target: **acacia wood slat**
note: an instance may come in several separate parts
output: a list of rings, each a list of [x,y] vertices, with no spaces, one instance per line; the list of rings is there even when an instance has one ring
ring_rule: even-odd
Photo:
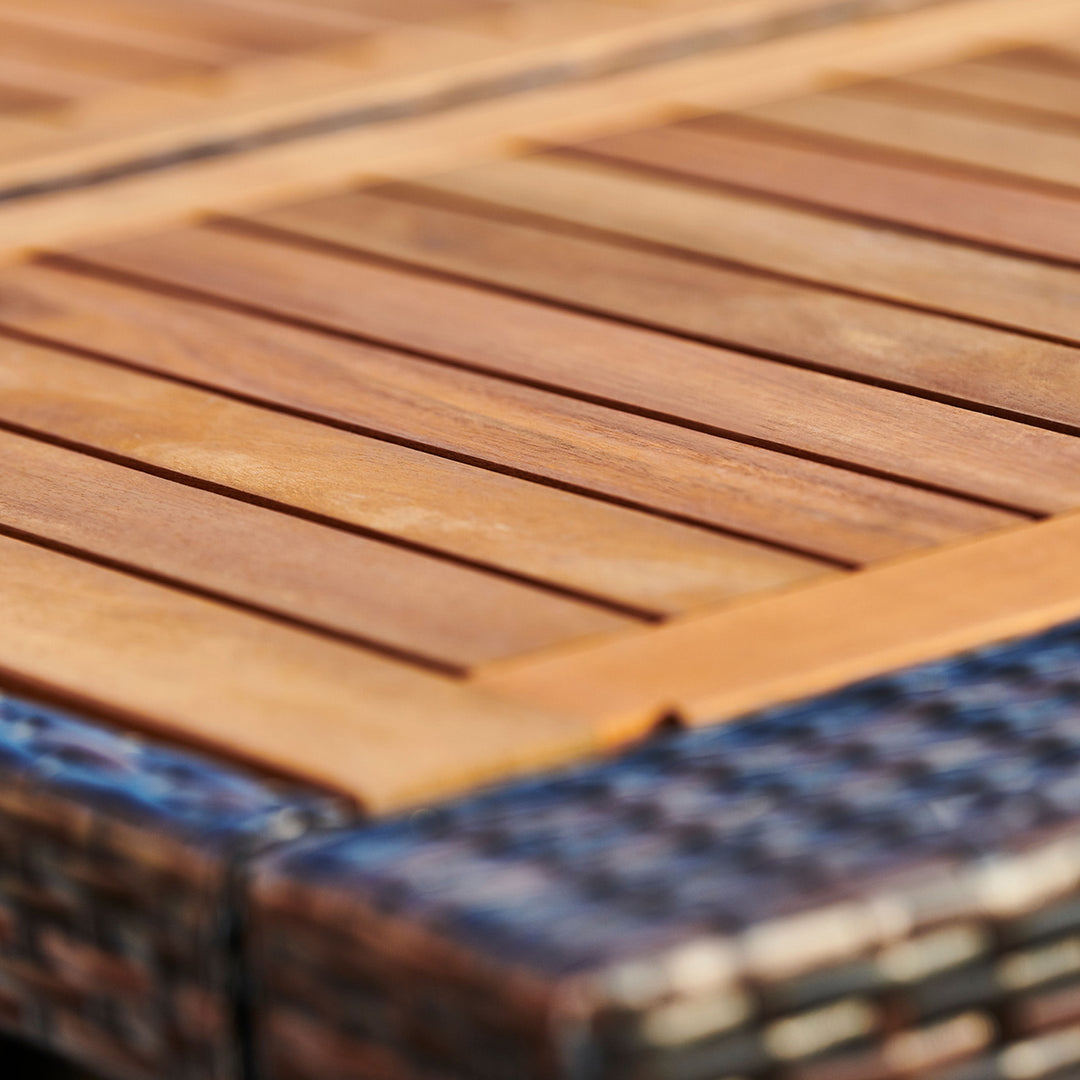
[[[673,614],[828,573],[826,565],[776,549],[686,525],[255,406],[178,383],[19,341],[0,338],[0,421],[111,456],[256,497],[571,590],[660,615]]]
[[[312,24],[309,20],[264,9],[255,19],[250,12],[234,10],[203,0],[184,0],[183,4],[150,2],[146,0],[96,0],[91,4],[76,0],[49,0],[48,11],[51,16],[108,26],[111,34],[113,27],[147,32],[153,35],[253,52],[289,50],[315,46],[326,40],[331,31]],[[33,12],[41,9],[40,0],[4,0],[3,8]]]
[[[36,81],[23,78],[25,72],[18,70],[12,72],[4,61],[0,58],[0,111],[8,115],[24,112],[31,113],[44,109],[61,108],[68,103],[68,99],[54,90],[41,89]]]
[[[806,131],[856,140],[866,144],[923,155],[942,161],[982,167],[1019,180],[1043,181],[1072,188],[1080,187],[1080,141],[1074,134],[1034,128],[1012,121],[925,107],[857,92],[833,91],[760,106],[747,110],[750,115]]]
[[[59,5],[51,2],[46,7],[39,3],[25,3],[20,0],[0,0],[0,16],[4,21],[53,33],[60,37],[75,37],[86,40],[91,48],[96,44],[129,46],[134,49],[186,60],[198,66],[234,63],[249,55],[249,51],[230,48],[223,43],[178,38],[174,36],[155,33],[121,22],[99,22],[94,16],[100,9],[81,3]]]
[[[521,379],[785,447],[791,447],[1031,509],[1038,490],[1064,482],[1071,494],[1052,508],[1074,505],[1076,442],[960,408],[785,365],[408,271],[204,227],[94,248],[87,256],[97,264],[203,290],[260,308]],[[897,317],[892,336],[881,338],[861,326],[847,327],[847,341],[887,373],[901,361],[937,390],[970,399],[972,384],[993,396],[995,405],[1036,408],[1068,423],[1080,419],[1079,369],[1036,363],[1041,358],[1076,355],[1064,347],[1016,337],[1011,380],[998,389],[981,376],[986,353],[975,348],[969,332],[976,332],[985,349],[1012,341],[1002,333],[878,304],[885,321]],[[749,305],[749,289],[778,290],[786,303],[767,308],[755,322],[763,334],[780,319],[789,342],[817,338],[830,312],[873,303],[818,291],[796,308],[786,285],[753,278],[732,299],[731,318],[764,305]],[[942,328],[950,338],[927,356],[901,335],[917,318]],[[633,264],[618,249],[607,252],[611,283],[622,289]],[[1061,448],[1061,456],[1024,461],[1023,445]],[[30,311],[22,325],[45,330],[50,318]],[[1016,371],[1031,370],[1048,383],[1019,382]],[[0,321],[20,318],[14,299],[10,316],[0,313]]]
[[[183,163],[169,170],[121,178],[105,185],[21,201],[0,208],[0,258],[15,258],[48,245],[113,236],[190,218],[208,210],[237,211],[325,192],[340,184],[368,179],[374,174],[415,175],[509,152],[522,138],[563,142],[723,107],[738,107],[851,79],[835,73],[847,63],[872,64],[880,71],[897,71],[990,51],[1009,38],[1031,42],[1059,39],[1080,30],[1080,14],[1073,0],[1031,0],[1021,8],[1012,0],[954,0],[948,5],[914,13],[861,20],[710,56],[532,92],[511,100],[482,101],[442,115],[429,115],[245,151],[229,158]],[[236,126],[236,116],[217,110],[226,127]],[[21,176],[37,175],[37,162]]]
[[[65,66],[52,66],[24,60],[17,57],[0,55],[0,79],[8,88],[19,88],[30,94],[39,94],[42,100],[34,108],[34,112],[63,108],[72,102],[92,96],[125,88],[127,84],[109,78],[72,71]]]
[[[699,189],[671,180],[614,170],[599,172],[567,162],[571,169],[547,171],[548,158],[535,160],[544,167],[534,178],[558,205],[564,192],[575,201],[563,214],[642,239],[899,302],[1077,342],[1080,338],[1080,271],[836,217],[735,193]],[[606,203],[598,197],[602,190],[609,195]]]
[[[41,178],[103,168],[122,160],[172,152],[192,143],[243,138],[258,130],[415,98],[426,112],[425,96],[437,103],[441,93],[460,91],[463,83],[482,87],[486,81],[512,80],[523,71],[565,68],[570,82],[575,64],[600,64],[609,54],[645,49],[655,41],[704,29],[733,28],[782,15],[816,10],[823,0],[780,0],[764,10],[752,4],[713,5],[700,12],[642,12],[600,4],[584,8],[604,15],[599,26],[583,24],[580,6],[568,5],[569,18],[550,26],[550,15],[539,14],[540,23],[551,31],[537,36],[532,32],[535,16],[496,13],[504,35],[472,31],[469,22],[410,28],[376,36],[364,64],[327,85],[279,77],[237,94],[232,89],[200,107],[163,110],[161,116],[138,125],[122,124],[111,131],[75,131],[43,148],[32,158],[10,152],[0,155],[0,186],[15,185]],[[333,48],[341,34],[318,44]],[[107,7],[95,9],[97,15],[108,14]],[[153,11],[143,13],[142,27]],[[53,9],[65,13],[66,4]],[[24,0],[7,0],[17,6]]]
[[[0,55],[57,67],[79,73],[106,78],[113,81],[158,79],[192,71],[192,62],[168,54],[134,47],[128,44],[61,32],[54,28],[47,29],[7,19],[0,8]]]
[[[995,104],[1019,106],[1080,120],[1080,66],[1072,76],[1056,71],[1037,71],[1018,66],[972,61],[966,63],[911,73],[900,80],[901,84],[967,95]]]
[[[880,352],[886,332],[931,361],[952,352],[976,391],[955,395],[993,405],[1001,371],[1018,363],[1070,367],[1080,353],[1042,347],[1011,335],[1003,339],[988,331],[805,290],[796,284],[750,279],[736,270],[689,264],[669,255],[620,252],[628,277],[651,277],[654,286],[603,291],[581,264],[603,259],[582,243],[563,257],[574,273],[544,274],[546,262],[524,252],[537,229],[497,227],[479,214],[456,213],[446,208],[394,206],[374,193],[339,196],[265,212],[257,220],[320,239],[370,250],[589,306],[595,295],[598,309],[731,345],[755,348],[903,383],[902,365],[882,363]],[[1080,340],[1080,271],[829,218],[818,214],[556,157],[497,164],[431,182],[435,189],[489,198],[510,207],[555,215],[572,222],[800,278],[1075,341]],[[770,299],[784,316],[775,320],[763,316]],[[802,310],[815,321],[801,324],[793,313]],[[913,385],[937,390],[932,376]],[[977,385],[979,368],[990,389]],[[1001,358],[988,366],[986,354]]]
[[[1080,200],[1047,192],[1001,185],[976,174],[963,175],[920,167],[917,162],[867,153],[858,144],[813,138],[736,115],[719,114],[677,124],[625,132],[588,142],[590,152],[645,166],[659,166],[689,177],[738,186],[827,208],[1030,254],[1080,262]]]
[[[484,663],[594,634],[610,633],[634,625],[634,620],[578,601],[367,537],[354,535],[13,434],[0,431],[0,458],[5,462],[0,504],[0,525],[148,573],[331,630],[461,674]]]
[[[634,727],[605,729],[488,696],[468,685],[167,587],[7,537],[0,537],[0,684],[68,699],[74,706],[116,717],[127,723],[349,792],[375,809],[564,759],[634,732]]]
[[[1008,522],[1011,515],[946,497],[527,387],[359,343],[348,342],[202,304],[164,296],[39,266],[22,268],[5,276],[0,293],[0,320],[81,347],[91,342],[98,351],[211,388],[216,387],[443,453],[711,525],[736,530],[845,561],[860,563]],[[978,416],[972,429],[965,413],[950,425],[956,411],[933,406],[934,431],[942,446],[968,446],[950,441],[957,428],[966,435],[988,429],[1007,439],[1012,484],[1027,506],[1038,493],[1057,502],[1076,489],[1080,468],[1055,471],[1055,448],[1080,454],[1073,439]],[[839,432],[851,426],[846,384],[835,389],[834,424]],[[991,476],[984,446],[965,451],[981,475]]]
[[[649,722],[673,711],[692,722],[712,723],[754,709],[818,693],[846,683],[1017,635],[1031,633],[1080,615],[1080,515],[1075,513],[873,568],[818,587],[812,585],[723,613],[684,619],[647,632],[631,632],[603,647],[581,650],[491,670],[480,683],[492,691],[548,708],[565,707],[594,722]]]

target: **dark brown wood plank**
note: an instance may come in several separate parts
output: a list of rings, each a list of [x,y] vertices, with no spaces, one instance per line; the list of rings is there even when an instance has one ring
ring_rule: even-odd
[[[667,127],[655,127],[603,137],[583,145],[590,153],[633,164],[669,170],[676,174],[761,192],[809,204],[1026,253],[1080,262],[1080,200],[1063,195],[1007,186],[972,172],[964,174],[934,168],[917,159],[885,156],[854,142],[813,137],[741,116],[718,115]]]
[[[99,361],[0,337],[0,421],[133,465],[195,480],[210,486],[440,552],[465,561],[658,615],[672,615],[829,573],[827,564],[707,529],[684,524],[264,408]]]
[[[138,365],[453,456],[706,523],[858,562],[1014,521],[1010,514],[540,390],[215,307],[44,267],[25,267],[5,275],[0,293],[0,321],[79,347],[88,346]],[[1071,504],[1080,485],[1079,444],[1067,437],[809,372],[798,371],[692,345],[695,367],[663,370],[665,338],[647,334],[636,355],[601,337],[603,352],[574,340],[572,330],[591,321],[535,309],[570,321],[567,340],[530,338],[527,324],[501,342],[496,324],[465,320],[459,326],[492,335],[486,355],[552,365],[553,381],[562,377],[650,390],[654,384],[710,416],[742,424],[756,434],[858,451],[892,470],[899,459],[927,477],[1007,497],[1032,510]],[[334,309],[357,315],[364,292],[351,271],[367,269],[343,260],[329,260],[341,288]],[[453,306],[438,311],[400,296],[391,316],[417,325],[419,311],[436,324]],[[319,282],[305,273],[306,253],[274,248],[298,282]],[[274,278],[259,274],[248,281],[254,295],[271,302]],[[236,238],[209,236],[212,246],[226,252]]]
[[[0,432],[0,457],[4,462],[4,484],[0,499],[0,532],[5,528],[228,599],[458,673],[483,664],[595,634],[615,632],[635,624],[635,620],[491,574],[300,519],[10,433]]]

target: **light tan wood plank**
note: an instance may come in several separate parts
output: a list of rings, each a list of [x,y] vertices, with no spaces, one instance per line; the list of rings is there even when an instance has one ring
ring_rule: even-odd
[[[0,56],[67,69],[74,73],[106,79],[115,82],[164,78],[193,70],[191,62],[166,53],[139,48],[123,43],[66,32],[56,27],[45,28],[6,18],[0,8]]]
[[[336,197],[265,213],[256,219],[297,233],[391,255],[698,336],[725,345],[755,349],[1048,419],[1046,400],[1023,402],[1023,389],[1003,387],[1003,374],[1027,367],[1037,387],[1050,379],[1057,394],[1075,401],[1080,386],[1064,387],[1061,379],[1080,355],[1076,350],[917,313],[741,273],[738,268],[701,266],[667,255],[634,251],[605,252],[595,244],[541,238],[537,230],[492,222],[481,207],[471,215],[436,207],[411,209],[379,199],[379,189],[371,194]],[[1080,340],[1080,271],[994,254],[714,192],[555,156],[494,164],[428,180],[424,187],[491,200],[497,205],[551,215],[556,218],[800,278],[1068,339]],[[625,265],[625,286],[604,289],[604,269],[618,259]],[[562,244],[564,267],[555,273],[553,253]],[[1059,401],[1048,403],[1056,419],[1063,417]]]
[[[545,4],[536,16],[515,9],[482,15],[479,27],[469,19],[452,21],[457,28],[427,27],[377,35],[372,43],[349,44],[308,53],[309,59],[342,60],[347,52],[360,53],[363,66],[327,83],[281,71],[279,79],[251,81],[242,71],[225,83],[227,90],[215,102],[163,110],[158,120],[106,130],[77,131],[42,148],[34,159],[14,154],[0,161],[0,186],[99,169],[120,161],[176,151],[185,145],[245,137],[258,130],[301,123],[309,119],[409,100],[422,113],[448,93],[460,98],[470,85],[479,97],[492,95],[484,86],[490,83],[497,98],[499,81],[513,81],[532,69],[551,79],[553,69],[565,71],[555,82],[572,81],[578,64],[585,76],[604,69],[606,58],[624,51],[637,56],[654,41],[682,37],[692,45],[694,31],[738,28],[782,15],[817,10],[823,0],[781,0],[769,15],[746,4],[713,6],[699,12],[643,13],[602,4],[585,8],[599,17],[592,27],[579,5],[551,8]],[[493,33],[483,20],[496,20]]]
[[[0,590],[5,598],[0,620],[0,684],[60,697],[80,708],[118,718],[126,723],[348,792],[377,809],[571,757],[635,729],[593,729],[576,717],[563,717],[493,698],[466,685],[165,587],[7,537],[0,537]]]
[[[51,2],[47,5],[23,0],[1,0],[0,15],[7,22],[56,34],[59,38],[73,36],[87,40],[92,49],[95,43],[107,46],[118,45],[184,59],[197,65],[227,64],[243,59],[249,52],[206,41],[184,40],[171,35],[156,33],[135,27],[126,22],[99,21],[97,16],[102,9],[82,3]]]
[[[848,562],[862,562],[994,526],[1011,517],[957,500],[481,375],[211,307],[41,267],[27,267],[5,277],[1,321],[40,331],[79,348],[92,341],[98,350],[146,368],[308,414],[444,454],[714,526],[762,536]],[[1009,435],[1016,484],[1026,502],[1034,492],[1060,490],[1046,463],[1066,437],[994,423],[989,428]],[[837,390],[836,429],[851,427],[846,383]],[[950,445],[952,410],[934,409],[943,448]],[[986,470],[985,451],[971,450],[971,461]],[[1024,472],[1023,455],[1032,454],[1031,465]],[[1076,481],[1080,468],[1064,474]]]
[[[269,410],[173,382],[16,340],[0,338],[0,420],[130,462],[176,474],[446,553],[468,561],[659,615],[670,615],[828,573],[828,566],[779,550],[694,527]]]
[[[1080,119],[1080,66],[1072,76],[1057,71],[1029,69],[1011,64],[972,61],[967,63],[912,73],[901,80],[901,84],[971,96],[988,104],[1028,108],[1067,118]]]
[[[0,258],[11,258],[48,245],[128,233],[170,221],[187,220],[209,210],[248,210],[288,199],[319,194],[344,183],[370,179],[373,174],[415,175],[514,151],[522,139],[559,140],[582,138],[722,107],[737,107],[837,83],[836,69],[849,62],[873,63],[878,70],[898,71],[992,50],[1009,34],[1016,40],[1037,41],[1078,31],[1080,16],[1073,0],[1032,0],[1021,9],[1013,0],[957,0],[945,7],[898,17],[863,20],[725,53],[532,93],[514,99],[482,102],[441,115],[427,116],[250,151],[225,159],[191,162],[163,172],[130,177],[99,187],[22,201],[0,208]],[[229,115],[222,122],[235,126],[236,118]]]
[[[0,499],[0,526],[295,620],[458,674],[495,660],[546,647],[568,639],[615,632],[637,624],[635,620],[488,573],[245,503],[16,435],[0,431],[0,453],[6,477]]]
[[[1079,515],[1073,514],[879,567],[717,614],[683,620],[646,633],[631,633],[607,646],[560,654],[490,672],[482,684],[492,691],[549,708],[573,710],[595,722],[648,722],[673,711],[692,722],[714,722],[765,706],[829,690],[855,680],[1016,635],[1033,632],[1080,615]]]
[[[709,190],[615,168],[600,169],[571,160],[545,157],[500,164],[491,170],[526,169],[508,182],[511,203],[538,205],[563,217],[689,251],[926,308],[1074,341],[1080,340],[1080,271],[838,218],[716,189]],[[922,324],[911,319],[913,348]],[[949,333],[943,325],[937,337]]]
[[[972,173],[965,175],[919,168],[919,163],[862,152],[857,144],[824,140],[730,114],[718,114],[683,123],[618,134],[587,143],[591,153],[648,167],[658,165],[684,176],[742,187],[827,208],[1036,255],[1080,262],[1080,200],[1043,191],[1006,186]]]
[[[332,32],[313,25],[307,20],[266,10],[254,19],[250,12],[232,10],[205,0],[186,0],[182,4],[160,3],[155,0],[96,0],[92,5],[77,0],[49,0],[49,15],[88,24],[129,29],[184,42],[207,43],[245,52],[293,50],[320,44]],[[5,0],[4,7],[14,11],[39,11],[42,5],[34,0]]]
[[[931,109],[857,92],[835,91],[748,109],[750,115],[805,131],[856,140],[867,145],[925,155],[934,160],[983,167],[1017,179],[1044,181],[1073,188],[1080,187],[1080,136],[1062,131],[1041,130],[1004,119]]]

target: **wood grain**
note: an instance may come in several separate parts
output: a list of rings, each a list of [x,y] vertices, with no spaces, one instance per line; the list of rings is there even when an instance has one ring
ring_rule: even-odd
[[[5,482],[0,498],[0,528],[7,528],[337,633],[460,674],[493,660],[544,648],[571,638],[614,632],[632,625],[635,621],[581,602],[377,540],[354,535],[1,431],[0,456],[5,462]]]
[[[1080,140],[1072,133],[1040,129],[1007,120],[943,109],[932,109],[894,99],[860,93],[836,91],[759,106],[747,111],[751,115],[800,130],[855,140],[868,145],[919,154],[941,161],[981,167],[1015,180],[1042,181],[1074,189],[1080,186]],[[904,92],[898,87],[895,94],[900,97]]]
[[[0,209],[0,258],[14,258],[49,245],[121,235],[153,226],[189,220],[209,210],[242,211],[331,190],[337,185],[370,179],[372,175],[415,175],[512,152],[523,139],[566,141],[721,108],[739,107],[855,78],[836,73],[847,63],[872,64],[881,71],[897,71],[994,50],[1004,38],[1036,42],[1078,32],[1080,19],[1074,0],[1030,0],[1020,9],[1014,0],[954,0],[945,6],[899,16],[862,20],[713,55],[530,92],[512,100],[481,101],[443,114],[427,115],[246,151],[229,158],[186,162],[169,170],[119,178],[105,185],[19,201]],[[219,109],[212,134],[251,131],[250,118]],[[289,91],[274,117],[311,115],[312,102]],[[24,166],[8,180],[19,183],[39,173],[39,161],[23,158]],[[148,142],[160,151],[171,146],[152,125]],[[89,166],[66,161],[56,166],[63,175]],[[398,52],[409,53],[407,41]]]
[[[1077,452],[1075,443],[942,404],[791,367],[410,272],[211,229],[191,229],[94,249],[88,256],[98,264],[204,290],[240,302],[497,373],[712,428],[1034,509],[1031,475],[1037,471],[1042,489],[1062,475],[1071,493],[1077,477],[1073,466],[1055,463],[1047,470],[1044,451],[1036,471],[1018,455],[1024,445],[1058,446],[1066,458]],[[882,306],[884,317],[898,317],[890,337],[856,326],[847,328],[847,343],[893,378],[932,382],[934,389],[966,401],[984,386],[997,405],[1034,409],[1066,424],[1080,421],[1079,369],[1045,361],[1074,356],[1073,350],[1020,338],[1007,385],[987,387],[982,376],[985,353],[939,342],[929,356],[902,335],[915,314]],[[778,304],[757,318],[763,334],[782,317],[781,333],[813,343],[832,310],[870,302],[817,292],[802,305]],[[633,263],[618,249],[608,252],[608,288],[626,289]],[[935,319],[969,343],[969,329],[998,342],[998,333]],[[730,312],[757,310],[744,293],[730,297]],[[19,298],[12,298],[1,318],[18,318]],[[48,314],[37,320],[30,312],[29,328],[48,326]],[[1026,476],[1019,488],[1012,480],[1018,466]],[[1006,441],[1007,453],[995,447],[995,433]]]
[[[701,528],[697,528],[252,405],[170,381],[16,340],[0,338],[0,421],[130,463],[199,482],[438,551],[468,561],[657,615],[670,615],[831,572],[822,563]]]
[[[1,318],[78,346],[92,339],[98,349],[150,369],[308,414],[444,454],[711,525],[747,532],[858,563],[1010,521],[1000,512],[770,451],[373,347],[339,340],[220,309],[39,267],[26,267],[4,280]],[[1031,490],[1047,490],[1048,453],[1042,452],[1036,470],[1016,473],[1028,501]],[[1064,437],[1042,432],[1020,439],[1032,450],[1055,447]]]
[[[103,77],[113,81],[157,79],[196,70],[189,61],[160,52],[64,31],[54,27],[48,29],[6,18],[0,7],[0,56],[16,57],[20,60],[41,63],[82,74]]]
[[[566,170],[547,171],[548,158],[534,161],[543,167],[535,177],[545,203],[573,202],[560,216],[589,221],[624,234],[701,254],[948,314],[954,314],[1008,328],[1050,336],[1075,343],[1080,340],[1080,271],[842,218],[721,190],[703,190],[666,179],[613,168],[600,172],[568,162]],[[925,331],[921,322],[911,322],[913,345]],[[943,339],[950,329],[946,326],[935,335]]]
[[[880,355],[886,336],[941,368],[955,363],[970,389],[950,385],[951,395],[998,406],[1002,372],[1037,363],[1046,371],[1074,367],[1080,352],[889,307],[740,273],[741,265],[795,275],[799,278],[1075,341],[1080,340],[1080,272],[864,225],[573,160],[544,157],[497,164],[433,180],[429,187],[472,196],[708,256],[737,261],[737,269],[707,266],[640,252],[605,253],[577,244],[572,265],[622,259],[630,279],[654,281],[651,289],[606,290],[594,304],[598,309],[725,344],[760,350],[904,384],[904,364]],[[296,232],[588,306],[600,289],[586,270],[558,276],[524,269],[539,259],[524,250],[537,232],[506,227],[500,243],[496,225],[478,215],[453,214],[446,209],[392,207],[374,194],[335,197],[264,213],[258,220]],[[945,392],[939,378],[923,374],[908,381],[919,388]],[[1010,408],[1017,405],[1017,391],[1010,392]],[[777,318],[765,317],[771,301]],[[794,313],[806,311],[809,325]]]
[[[86,22],[133,29],[172,38],[222,45],[246,52],[289,50],[315,46],[326,40],[332,31],[312,24],[310,20],[263,8],[254,19],[251,12],[231,11],[225,6],[200,0],[187,0],[182,4],[141,3],[136,0],[96,0],[92,6],[72,0],[50,0],[49,11],[56,16]],[[40,10],[40,5],[30,0],[5,0],[5,7],[14,10]]]
[[[87,711],[117,718],[133,726],[348,792],[376,810],[563,759],[634,732],[634,728],[593,729],[576,717],[563,717],[494,698],[458,682],[175,590],[7,537],[0,537],[0,682],[8,688],[46,693]]]
[[[900,85],[917,87],[969,96],[988,105],[1013,106],[1045,112],[1053,116],[1080,119],[1080,67],[1070,75],[1060,71],[1035,70],[1011,64],[973,61],[912,73],[900,80]]]
[[[816,694],[856,680],[1017,635],[1034,632],[1080,615],[1080,562],[1075,558],[1080,536],[1080,516],[1075,513],[865,571],[819,587],[811,586],[720,614],[687,619],[647,632],[626,634],[606,647],[581,650],[489,672],[483,683],[490,690],[549,708],[565,707],[594,722],[649,722],[673,710],[691,722],[712,723],[755,709]]]
[[[1035,255],[1080,262],[1080,200],[1043,191],[1006,186],[971,171],[966,175],[924,167],[910,159],[883,156],[855,143],[802,136],[784,128],[740,116],[719,114],[679,124],[620,133],[587,143],[590,153],[648,167],[661,167],[683,176],[731,185],[839,211]]]

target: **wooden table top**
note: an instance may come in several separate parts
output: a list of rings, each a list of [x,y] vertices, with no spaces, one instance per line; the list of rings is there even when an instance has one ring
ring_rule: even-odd
[[[1080,499],[1080,389],[1076,381],[1080,288],[1080,8],[1051,0],[1030,6],[963,0],[831,27],[826,3],[662,4],[637,8],[288,6],[253,22],[240,0],[166,9],[133,0],[80,9],[6,2],[0,85],[27,86],[31,67],[56,74],[55,99],[3,98],[0,306],[1,670],[5,684],[344,791],[378,808],[619,743],[667,718],[714,718],[1080,612],[1072,548]],[[472,41],[455,63],[409,62],[444,88],[406,111],[362,111],[407,96],[402,68],[359,70],[360,42],[413,39]],[[591,66],[529,83],[524,74],[571,41]],[[692,27],[698,44],[673,61],[658,46]],[[504,30],[497,88],[484,50]],[[727,34],[754,25],[756,45],[733,51]],[[74,53],[73,38],[111,44]]]

